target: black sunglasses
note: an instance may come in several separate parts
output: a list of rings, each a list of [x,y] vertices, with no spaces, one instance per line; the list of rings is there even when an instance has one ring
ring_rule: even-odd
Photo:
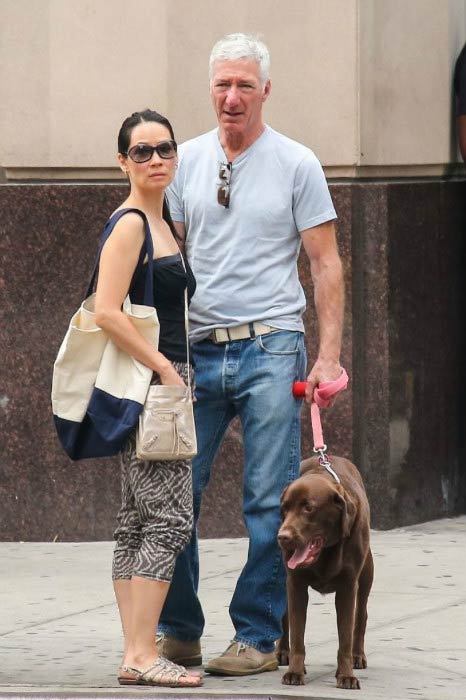
[[[138,144],[130,148],[128,152],[122,154],[122,155],[129,156],[135,163],[141,163],[149,161],[153,156],[154,150],[161,159],[169,159],[174,158],[177,154],[177,143],[173,140],[167,140],[161,142],[154,146],[147,144]]]
[[[232,168],[232,162],[222,163],[221,162],[219,172],[219,177],[222,182],[218,188],[217,195],[217,199],[218,203],[226,208],[229,208],[230,198],[230,187]]]

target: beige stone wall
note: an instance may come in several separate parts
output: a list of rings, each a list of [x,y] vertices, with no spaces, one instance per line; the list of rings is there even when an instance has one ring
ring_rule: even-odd
[[[116,136],[123,117],[139,106],[150,103],[166,105],[167,99],[167,22],[166,1],[138,0],[0,0],[0,64],[2,72],[0,82],[0,164],[8,169],[61,169],[106,168],[115,166]]]
[[[272,94],[264,111],[269,124],[312,147],[331,176],[438,174],[453,169],[458,159],[453,133],[451,82],[454,60],[466,38],[466,0],[237,0],[227,7],[214,0],[0,0],[0,165],[7,178],[104,178],[118,176],[115,157],[117,131],[125,115],[149,105],[168,115],[180,141],[213,127],[215,123],[208,95],[207,59],[214,41],[229,31],[259,32],[270,47],[272,59]]]
[[[456,146],[452,149],[452,83],[454,63],[465,40],[466,22],[464,2],[431,0],[360,0],[360,135],[361,143],[360,164],[375,171],[377,167],[405,166],[410,173],[418,166],[424,166],[424,170],[457,161]]]
[[[235,0],[233,18],[231,11],[225,12],[218,0],[206,0],[196,3],[185,0],[173,0],[169,6],[170,26],[180,42],[169,42],[169,112],[173,115],[181,141],[216,125],[209,98],[207,70],[210,50],[217,39],[231,31],[260,33],[268,45],[271,55],[272,92],[265,108],[266,120],[274,127],[314,148],[320,159],[327,164],[353,163],[357,155],[356,117],[357,113],[357,0]]]

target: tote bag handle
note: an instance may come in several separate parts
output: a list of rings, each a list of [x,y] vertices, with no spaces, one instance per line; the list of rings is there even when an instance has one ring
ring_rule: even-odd
[[[136,208],[127,208],[118,211],[109,219],[104,229],[98,251],[93,271],[85,297],[86,298],[92,294],[94,287],[99,265],[102,249],[112,232],[116,224],[122,216],[129,212],[134,212],[140,215],[144,223],[145,238],[137,264],[136,270],[140,269],[146,254],[148,259],[144,290],[144,304],[150,306],[154,306],[153,295],[153,260],[154,254],[152,238],[148,221],[146,215],[140,210]]]

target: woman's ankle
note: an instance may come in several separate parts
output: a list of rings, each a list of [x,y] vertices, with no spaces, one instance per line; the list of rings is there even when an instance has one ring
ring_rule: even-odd
[[[139,669],[143,669],[153,664],[159,655],[155,647],[148,649],[128,649],[128,650],[124,657],[123,665],[131,666]]]

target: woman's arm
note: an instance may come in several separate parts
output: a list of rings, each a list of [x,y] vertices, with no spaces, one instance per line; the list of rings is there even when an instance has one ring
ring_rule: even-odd
[[[144,239],[144,228],[142,218],[134,213],[129,213],[118,221],[111,235],[105,244],[101,253],[95,305],[96,322],[120,348],[148,367],[159,374],[163,384],[173,384],[184,385],[183,381],[167,358],[157,350],[140,334],[131,321],[122,311],[122,305],[127,293],[138,261],[139,255]]]

